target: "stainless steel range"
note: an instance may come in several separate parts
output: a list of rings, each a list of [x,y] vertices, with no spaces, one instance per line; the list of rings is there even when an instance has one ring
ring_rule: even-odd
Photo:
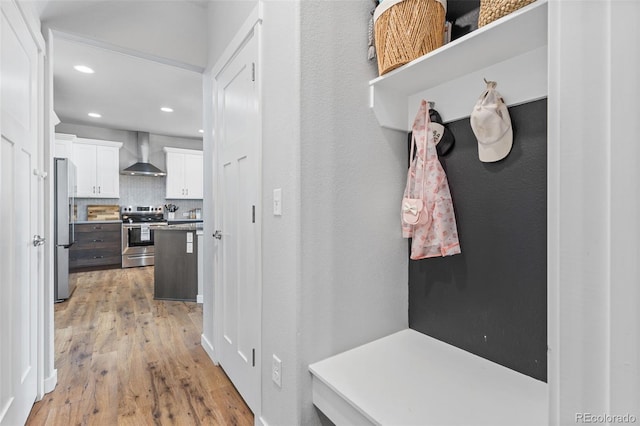
[[[168,224],[164,218],[164,208],[161,206],[123,206],[121,209],[121,217],[123,222],[122,239],[122,268],[154,265],[154,228]]]

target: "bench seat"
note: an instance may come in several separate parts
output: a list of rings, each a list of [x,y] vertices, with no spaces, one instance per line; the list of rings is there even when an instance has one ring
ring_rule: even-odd
[[[312,375],[313,403],[336,425],[442,426],[446,425],[537,426],[548,424],[548,389],[547,384],[410,329],[407,329],[310,365]]]

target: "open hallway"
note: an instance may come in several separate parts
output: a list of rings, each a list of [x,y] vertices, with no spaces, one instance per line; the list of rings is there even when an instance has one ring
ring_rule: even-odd
[[[33,406],[27,425],[144,425],[148,424],[211,425],[253,425],[253,415],[222,370],[211,362],[200,344],[202,325],[202,306],[191,302],[157,301],[153,299],[153,267],[118,269],[71,274],[78,286],[70,300],[55,305],[55,359],[58,376],[57,388]]]

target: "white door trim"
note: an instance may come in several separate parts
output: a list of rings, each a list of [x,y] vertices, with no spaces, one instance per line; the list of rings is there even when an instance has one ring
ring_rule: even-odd
[[[54,390],[57,383],[57,370],[55,366],[55,346],[54,309],[53,305],[54,295],[54,247],[53,170],[53,164],[55,133],[55,126],[59,121],[53,109],[53,36],[50,29],[45,40],[46,50],[43,75],[44,89],[43,104],[42,108],[44,116],[43,125],[43,147],[42,153],[43,166],[49,177],[46,181],[44,192],[44,229],[47,236],[47,241],[45,245],[44,284],[42,295],[42,311],[43,317],[42,332],[43,336],[42,341],[43,345],[39,353],[39,364],[42,369],[42,381],[38,390],[38,398],[42,399],[45,394]]]
[[[257,39],[258,47],[258,56],[256,64],[256,76],[258,104],[258,122],[259,134],[257,144],[258,183],[257,190],[259,196],[256,207],[259,217],[261,216],[262,206],[262,88],[261,80],[262,42],[263,3],[259,0],[257,4],[226,48],[218,61],[205,72],[203,85],[204,95],[204,115],[212,120],[205,119],[204,129],[205,163],[209,165],[212,171],[210,178],[211,186],[205,189],[205,203],[208,194],[213,201],[218,199],[215,195],[218,185],[216,160],[218,156],[219,147],[215,137],[219,125],[216,120],[217,102],[218,96],[217,80],[226,66],[244,46],[246,41],[253,35]],[[219,349],[223,338],[222,321],[221,284],[217,278],[218,262],[217,250],[212,238],[210,229],[219,229],[219,221],[214,212],[205,219],[205,227],[213,222],[214,226],[205,230],[205,246],[214,247],[211,251],[206,249],[205,255],[213,255],[214,263],[209,276],[213,284],[212,298],[208,296],[206,287],[204,291],[203,317],[204,321],[212,320],[213,324],[203,324],[202,344],[209,357],[217,364],[220,358]],[[262,289],[262,248],[261,244],[262,228],[262,222],[259,218],[256,222],[260,244],[256,245],[257,254],[256,273],[259,280],[259,288]],[[260,379],[262,376],[262,361],[259,355],[256,360],[256,366]],[[261,411],[261,397],[254,415],[259,418]],[[212,209],[215,213],[214,203],[210,201],[204,210]],[[257,351],[261,355],[260,349],[262,342],[260,336]],[[212,319],[207,312],[213,311]],[[262,318],[262,312],[258,312],[258,317]],[[262,294],[258,294],[259,300],[262,300]],[[210,335],[207,331],[211,327]],[[211,147],[211,152],[206,148]]]
[[[549,2],[548,201],[548,341],[549,425],[578,424],[578,414],[594,413],[601,416],[623,416],[640,418],[640,357],[640,324],[637,306],[640,299],[638,257],[640,250],[640,203],[638,162],[640,153],[637,136],[640,132],[638,99],[640,92],[637,76],[640,60],[637,50],[640,34],[637,24],[640,8],[637,2],[602,1],[598,2],[574,2],[555,0]]]

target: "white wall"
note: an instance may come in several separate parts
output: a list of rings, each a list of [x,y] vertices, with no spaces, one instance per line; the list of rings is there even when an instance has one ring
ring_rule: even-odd
[[[208,32],[209,65],[214,65],[221,55],[239,28],[257,4],[258,0],[218,0],[209,2],[208,9],[209,24]]]
[[[269,23],[263,26],[263,54],[257,70],[262,82],[263,119],[262,226],[263,273],[262,280],[263,292],[262,343],[261,362],[264,367],[262,373],[262,416],[270,425],[299,424],[298,383],[298,322],[300,275],[300,218],[299,101],[299,59],[298,3],[290,1],[269,1],[264,4],[264,20]],[[210,12],[212,56],[211,65],[215,63],[257,2],[228,2],[212,2]],[[204,336],[213,343],[213,299],[209,288],[205,288]],[[277,388],[271,381],[271,355],[276,353],[282,361],[282,388]],[[283,215],[277,218],[272,215],[272,196],[274,188],[282,188]],[[206,238],[211,232],[205,229],[205,258],[213,258],[214,248],[211,238]],[[213,282],[213,271],[210,264],[205,263],[205,284]],[[214,162],[208,139],[205,135],[205,159]],[[205,175],[206,192],[210,193],[213,175]],[[213,203],[204,206],[205,214],[213,211]],[[215,219],[205,215],[205,227]],[[205,87],[205,99],[211,95]],[[205,119],[205,126],[211,126],[209,120]],[[211,113],[209,105],[205,110]]]
[[[319,418],[311,400],[310,376],[307,369],[309,363],[393,332],[407,325],[407,242],[400,237],[399,206],[405,177],[406,151],[405,135],[380,129],[368,106],[368,80],[377,76],[374,65],[366,60],[366,35],[370,6],[367,2],[316,2],[266,1],[264,5],[263,48],[261,71],[263,100],[263,234],[262,400],[262,420],[271,425],[317,424]],[[247,9],[245,2],[215,2],[210,12],[211,46],[216,36],[231,39],[234,33],[223,36],[217,33],[238,28]],[[282,389],[272,384],[270,366],[273,353],[282,360]],[[283,216],[272,216],[272,196],[274,188],[283,188]],[[213,64],[222,50],[222,46],[211,50]],[[213,314],[205,312],[205,335]],[[213,249],[210,240],[204,256],[210,256]],[[227,17],[237,17],[232,26]],[[205,157],[209,148],[205,136]]]
[[[299,336],[300,293],[304,284],[301,280],[300,266],[301,258],[305,255],[300,235],[302,211],[300,201],[301,186],[300,151],[300,35],[298,23],[299,3],[290,1],[269,1],[264,3],[263,48],[262,58],[263,128],[263,231],[262,266],[263,270],[262,323],[262,417],[270,425],[288,425],[299,424],[299,397],[301,393],[297,367],[300,363]],[[273,353],[282,360],[282,388],[278,388],[271,380],[271,366]],[[283,215],[279,217],[273,216],[273,192],[274,188],[281,188]]]
[[[200,67],[206,66],[208,54],[207,45],[207,17],[206,6],[194,1],[140,1],[102,2],[98,1],[84,2],[75,1],[69,2],[52,1],[42,7],[41,16],[44,26],[73,34],[77,34],[97,40]]]
[[[549,6],[549,182],[549,355],[550,425],[576,424],[576,414],[587,413],[598,415],[633,415],[640,421],[640,287],[640,227],[637,222],[640,215],[640,182],[639,109],[640,85],[637,78],[640,68],[640,30],[637,25],[640,9],[639,2],[578,2],[550,1]]]
[[[367,28],[372,2],[346,2],[304,1],[301,7],[301,125],[302,279],[300,315],[300,338],[301,358],[300,369],[301,424],[310,425],[319,421],[311,400],[311,377],[307,370],[309,364],[404,328],[408,326],[408,260],[407,241],[401,238],[399,208],[406,177],[407,151],[406,134],[382,130],[368,106],[368,81],[378,76],[375,63],[367,61]]]

